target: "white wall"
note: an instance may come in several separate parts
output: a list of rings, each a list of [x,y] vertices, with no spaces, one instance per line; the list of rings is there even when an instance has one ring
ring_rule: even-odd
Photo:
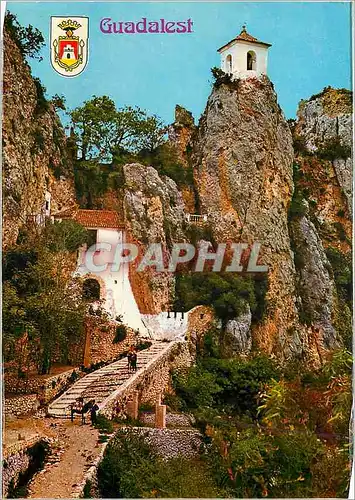
[[[81,276],[90,274],[92,278],[96,276],[104,282],[106,290],[106,297],[103,306],[113,319],[122,314],[123,323],[134,329],[138,330],[142,335],[147,335],[148,332],[141,319],[141,315],[137,304],[133,294],[129,278],[129,263],[121,264],[118,271],[112,271],[110,264],[114,261],[114,256],[116,245],[124,242],[124,232],[114,229],[97,229],[97,243],[110,243],[112,246],[112,252],[102,251],[93,258],[95,265],[106,264],[108,263],[107,270],[95,273],[86,267],[86,257],[89,252],[86,248],[82,248],[79,254],[77,274]]]
[[[189,312],[185,312],[183,318],[181,312],[177,312],[177,317],[174,316],[174,312],[170,312],[170,318],[167,312],[162,312],[157,315],[150,315],[146,314],[142,315],[143,321],[148,328],[152,333],[152,337],[156,340],[184,340],[188,329],[188,318]]]
[[[234,44],[225,49],[221,53],[221,69],[228,73],[227,63],[226,60],[228,55],[232,55],[232,74],[239,78],[245,78],[255,76],[259,76],[262,74],[267,74],[267,67],[268,47],[244,41],[236,41]],[[256,70],[247,70],[247,55],[248,51],[254,51],[256,55]]]

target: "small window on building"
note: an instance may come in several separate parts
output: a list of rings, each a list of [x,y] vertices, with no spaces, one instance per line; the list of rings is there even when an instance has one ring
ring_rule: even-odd
[[[247,70],[256,70],[256,55],[254,51],[249,51],[247,54]]]
[[[231,74],[232,72],[232,56],[230,55],[229,54],[226,58],[226,73]]]
[[[45,203],[45,208],[47,212],[49,209],[49,202],[48,199]]]

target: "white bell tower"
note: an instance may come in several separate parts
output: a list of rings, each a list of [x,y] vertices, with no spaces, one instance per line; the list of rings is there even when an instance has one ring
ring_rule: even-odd
[[[267,68],[268,50],[271,44],[260,41],[256,38],[247,33],[245,24],[240,34],[229,42],[217,50],[221,55],[221,68],[224,72],[232,75],[238,78],[242,78],[257,77],[267,73]]]

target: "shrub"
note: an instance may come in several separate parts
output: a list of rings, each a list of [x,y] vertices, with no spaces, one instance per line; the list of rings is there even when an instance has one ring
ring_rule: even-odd
[[[152,344],[152,342],[148,341],[142,341],[138,343],[137,343],[135,347],[137,351],[148,349]]]
[[[117,343],[121,342],[125,340],[127,336],[127,329],[125,325],[119,325],[116,327],[116,331],[113,343]]]
[[[217,67],[212,67],[211,70],[212,76],[214,80],[213,85],[216,88],[223,84],[230,84],[234,83],[237,87],[238,84],[238,80],[233,80],[232,82],[232,77],[231,75],[226,73],[221,69]]]
[[[173,373],[173,384],[176,394],[180,399],[180,406],[184,408],[216,408],[220,410],[228,408],[229,414],[244,414],[257,418],[258,402],[258,395],[265,385],[273,379],[279,379],[279,372],[273,362],[266,356],[256,356],[250,360],[236,359],[220,359],[212,355],[218,355],[218,348],[213,347],[211,354],[210,346],[206,346],[207,351],[204,355],[200,355],[198,363],[186,373]]]
[[[331,448],[327,448],[316,436],[308,431],[279,433],[275,435],[263,433],[256,429],[250,429],[237,432],[232,427],[228,430],[212,430],[212,441],[207,459],[211,466],[217,484],[224,487],[227,492],[226,496],[240,498],[259,498],[263,497],[278,498],[332,497],[339,496],[345,491],[349,472],[348,460],[345,454],[334,452]],[[326,465],[326,471],[321,471],[320,464]],[[333,471],[329,463],[333,463]]]
[[[204,305],[211,306],[214,310],[217,317],[221,319],[224,324],[230,319],[232,319],[245,312],[247,302],[253,312],[256,308],[255,290],[254,292],[255,283],[252,278],[239,276],[233,273],[211,273],[193,273],[176,276],[176,295],[174,308],[178,311],[187,311],[198,305]]]
[[[296,217],[300,217],[304,216],[307,212],[307,205],[304,199],[303,195],[301,191],[296,189],[293,196],[289,209],[289,213],[288,214],[289,220]]]
[[[213,234],[213,229],[211,224],[204,224],[200,226],[199,225],[189,224],[191,225],[186,224],[185,232],[190,243],[196,246],[201,240],[210,242],[214,248],[216,245],[216,241]]]
[[[347,241],[348,238],[343,225],[339,222],[335,222],[334,221],[333,226],[336,230],[338,234],[340,241]]]
[[[346,159],[351,157],[351,148],[341,143],[339,136],[326,140],[319,148],[318,147],[317,156],[323,159],[333,161],[337,159]]]
[[[72,220],[64,220],[61,222],[56,222],[47,224],[43,233],[44,246],[54,253],[67,251],[72,253],[77,251],[79,247],[88,241],[88,231],[80,224]]]
[[[69,383],[71,384],[75,382],[79,377],[79,375],[74,369],[70,376],[68,380]]]
[[[83,491],[83,498],[92,498],[91,493],[92,485],[92,481],[91,481],[88,479],[87,479],[84,486]]]
[[[4,21],[4,26],[7,31],[20,50],[22,55],[41,60],[43,59],[38,54],[44,45],[44,39],[42,33],[31,25],[25,28],[18,23],[16,15],[12,14],[7,10]]]
[[[112,422],[103,415],[99,413],[97,416],[97,421],[95,425],[95,429],[96,427],[101,433],[106,434],[104,433],[110,434],[113,432],[114,428]]]
[[[186,167],[182,165],[176,149],[175,147],[168,143],[164,143],[151,152],[140,152],[140,159],[154,167],[160,175],[164,175],[169,177],[175,181],[178,186],[193,186],[193,171],[191,167]]]
[[[213,498],[217,496],[223,496],[214,485],[208,466],[199,459],[176,458],[174,459],[162,460],[146,442],[143,437],[131,431],[119,431],[107,447],[103,459],[98,468],[98,484],[102,498],[152,498],[156,497],[173,498]]]
[[[46,89],[42,84],[39,78],[35,77],[34,76],[33,81],[35,85],[37,96],[37,101],[36,105],[35,114],[39,115],[46,111],[48,111],[49,107],[49,104],[45,96],[46,90]]]
[[[326,362],[322,368],[322,371],[326,376],[329,380],[333,377],[343,376],[351,374],[353,363],[352,353],[345,349],[340,349],[332,353],[330,359]]]
[[[296,154],[306,155],[309,154],[309,151],[307,150],[305,138],[298,135],[294,135],[293,138],[293,144],[294,150]]]
[[[33,134],[33,138],[34,140],[33,145],[31,148],[31,154],[35,154],[43,150],[44,149],[45,141],[42,131],[39,127],[34,130]]]
[[[335,248],[333,247],[328,247],[326,250],[326,254],[332,268],[337,289],[338,294],[350,305],[352,300],[352,271],[351,252],[344,254]]]

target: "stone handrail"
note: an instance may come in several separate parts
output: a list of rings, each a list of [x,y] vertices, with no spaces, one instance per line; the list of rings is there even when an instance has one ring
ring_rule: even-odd
[[[123,383],[117,390],[113,392],[104,400],[99,404],[100,409],[99,412],[104,413],[105,408],[109,405],[110,402],[114,401],[124,394],[131,385],[133,385],[148,371],[170,350],[173,349],[171,348],[179,342],[177,341],[170,341],[167,345],[163,350],[158,353],[156,357],[149,361],[142,371],[139,371]]]

